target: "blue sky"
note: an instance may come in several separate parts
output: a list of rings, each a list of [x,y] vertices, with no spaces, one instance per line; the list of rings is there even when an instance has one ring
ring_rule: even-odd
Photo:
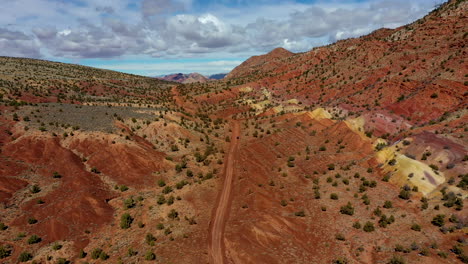
[[[227,72],[251,56],[265,53],[277,47],[283,47],[294,52],[300,52],[341,39],[364,35],[382,27],[394,28],[411,22],[427,14],[434,6],[434,1],[424,0],[313,0],[291,0],[285,1],[271,0],[78,0],[2,0],[2,15],[0,19],[0,56],[28,57],[74,63],[144,75],[155,76],[178,72],[198,72],[205,74]]]

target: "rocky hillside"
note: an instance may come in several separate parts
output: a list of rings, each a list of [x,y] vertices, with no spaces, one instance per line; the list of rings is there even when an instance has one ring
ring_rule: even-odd
[[[412,122],[420,124],[436,120],[446,113],[453,113],[465,108],[468,85],[466,51],[468,24],[467,9],[468,3],[464,1],[452,1],[414,23],[393,30],[381,29],[361,38],[343,40],[327,46],[315,48],[305,53],[293,54],[283,50],[275,50],[268,54],[251,58],[233,70],[228,76],[232,83],[241,84],[255,88],[267,87],[276,96],[296,99],[305,104],[317,104],[331,106],[339,106],[349,112],[360,113],[379,110],[402,116]]]
[[[419,21],[394,30],[382,29],[360,38],[344,40],[300,54],[277,49],[268,54],[251,58],[235,69],[225,79],[201,83],[177,83],[75,65],[16,58],[0,57],[0,263],[276,263],[410,263],[447,264],[468,263],[468,204],[468,136],[466,39],[468,30],[467,1],[451,0]]]

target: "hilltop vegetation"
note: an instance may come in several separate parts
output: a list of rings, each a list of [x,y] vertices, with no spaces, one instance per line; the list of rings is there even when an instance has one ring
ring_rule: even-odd
[[[143,261],[161,263],[204,263],[216,261],[238,263],[467,263],[468,142],[466,36],[468,2],[452,0],[422,19],[394,30],[382,29],[360,38],[344,40],[300,54],[277,49],[268,54],[251,58],[220,81],[183,84],[75,65],[20,58],[0,58],[0,232],[0,261],[7,263],[34,261],[38,263],[134,263]]]

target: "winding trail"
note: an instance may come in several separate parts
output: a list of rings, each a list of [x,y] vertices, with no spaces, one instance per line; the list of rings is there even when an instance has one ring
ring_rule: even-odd
[[[224,183],[221,192],[218,197],[216,206],[213,213],[210,225],[210,234],[209,253],[210,263],[219,264],[226,263],[226,258],[224,252],[225,248],[224,243],[224,235],[225,225],[229,215],[230,203],[234,170],[234,165],[238,150],[240,131],[240,126],[238,121],[233,121],[231,138],[229,150],[225,158],[224,177]]]

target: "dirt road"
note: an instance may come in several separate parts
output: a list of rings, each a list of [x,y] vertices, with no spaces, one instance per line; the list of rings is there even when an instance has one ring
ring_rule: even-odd
[[[227,221],[230,207],[230,201],[234,170],[234,165],[239,142],[240,130],[239,122],[235,121],[232,124],[232,130],[230,147],[225,159],[224,176],[224,183],[221,192],[218,197],[216,207],[215,207],[210,226],[210,235],[209,254],[211,263],[218,264],[226,263],[224,253],[224,233],[226,221]]]

